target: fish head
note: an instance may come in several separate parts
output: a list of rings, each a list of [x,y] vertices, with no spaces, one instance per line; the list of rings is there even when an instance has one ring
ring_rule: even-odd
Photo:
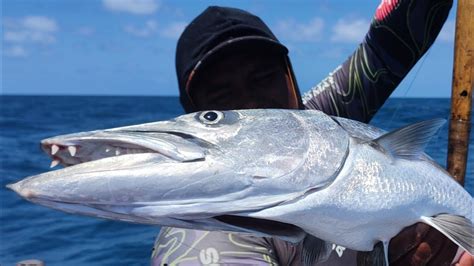
[[[176,162],[185,163],[196,161],[213,161],[224,164],[235,172],[253,176],[270,177],[282,176],[293,170],[300,164],[298,160],[306,152],[309,142],[306,129],[293,111],[285,110],[241,110],[237,111],[205,111],[181,116],[171,120],[111,129],[64,135],[43,140],[41,144],[42,149],[53,159],[53,163],[60,163],[65,166],[69,166],[105,158],[129,154],[147,154],[152,153],[161,155]]]
[[[310,187],[308,178],[296,179],[301,168],[306,170],[311,137],[322,143],[329,138],[323,134],[309,136],[309,128],[295,110],[264,110],[206,111],[184,115],[171,120],[117,128],[64,135],[43,140],[41,144],[42,149],[56,161],[68,167],[30,177],[8,186],[26,199],[38,204],[68,212],[139,223],[156,224],[206,230],[220,230],[279,236],[284,239],[300,239],[303,234],[296,226],[271,221],[272,226],[257,226],[270,222],[259,219],[259,223],[240,218],[251,212],[271,207],[294,199],[304,194]],[[268,227],[280,229],[268,233]],[[327,154],[335,152],[327,150]]]

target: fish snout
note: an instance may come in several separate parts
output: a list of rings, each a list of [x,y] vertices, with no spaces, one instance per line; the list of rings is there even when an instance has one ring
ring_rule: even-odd
[[[27,189],[22,189],[21,182],[21,181],[19,182],[6,185],[7,188],[13,191],[18,194],[22,197],[26,199],[29,199],[35,197],[35,194],[33,190]]]

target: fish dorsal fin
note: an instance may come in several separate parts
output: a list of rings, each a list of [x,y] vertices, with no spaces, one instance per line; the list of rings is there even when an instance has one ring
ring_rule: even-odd
[[[445,119],[431,119],[406,126],[383,135],[373,141],[381,146],[393,156],[398,158],[413,159],[419,158],[419,157],[423,152],[429,141],[446,121]]]

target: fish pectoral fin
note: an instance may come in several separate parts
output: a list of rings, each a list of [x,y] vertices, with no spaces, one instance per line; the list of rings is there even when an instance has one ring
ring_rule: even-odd
[[[373,247],[375,248],[371,251],[363,252],[358,252],[357,255],[357,266],[388,266],[388,259],[387,261],[388,254],[385,253],[387,249],[387,248],[383,242],[379,242]]]
[[[472,255],[474,255],[474,230],[473,223],[469,220],[461,216],[446,214],[441,214],[434,217],[428,217],[422,216],[421,221],[433,227],[442,233],[452,241],[466,251]]]
[[[302,265],[306,266],[315,265],[317,263],[326,261],[329,257],[332,251],[331,244],[314,236],[307,234],[303,241],[302,255]]]
[[[373,141],[382,147],[394,157],[409,159],[417,159],[424,152],[425,148],[430,140],[436,133],[439,129],[447,121],[444,119],[440,119],[438,118],[424,121],[409,125],[383,135]]]

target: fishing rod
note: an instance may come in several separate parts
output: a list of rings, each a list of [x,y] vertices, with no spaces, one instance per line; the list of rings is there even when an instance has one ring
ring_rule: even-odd
[[[467,161],[471,121],[472,99],[472,94],[474,82],[474,1],[470,0],[459,0],[457,9],[455,38],[454,59],[451,104],[451,113],[449,127],[448,151],[447,166],[448,172],[463,186],[466,172]]]

